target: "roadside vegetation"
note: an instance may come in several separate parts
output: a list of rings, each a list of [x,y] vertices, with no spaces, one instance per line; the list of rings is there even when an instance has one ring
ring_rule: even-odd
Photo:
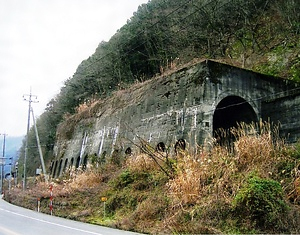
[[[236,140],[225,146],[220,146],[212,139],[210,148],[205,149],[199,145],[196,155],[189,153],[188,149],[179,151],[176,156],[171,156],[167,152],[157,152],[143,140],[140,144],[140,154],[133,156],[117,156],[107,159],[105,163],[99,163],[96,158],[90,157],[91,165],[85,170],[77,171],[70,169],[63,177],[51,181],[53,188],[53,195],[54,215],[95,224],[128,230],[152,234],[176,234],[227,233],[243,234],[248,233],[300,233],[300,141],[294,145],[288,145],[278,138],[277,128],[267,123],[260,123],[256,125],[242,125],[238,128],[230,129]],[[49,201],[50,197],[49,184],[39,177],[31,179],[28,183],[28,189],[24,191],[19,187],[14,186],[5,196],[7,201],[35,210],[37,209],[37,198],[41,198],[41,211],[49,214]]]

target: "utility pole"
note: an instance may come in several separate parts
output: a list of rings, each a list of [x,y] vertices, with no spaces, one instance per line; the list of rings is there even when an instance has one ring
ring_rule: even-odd
[[[35,132],[38,148],[41,162],[42,166],[43,173],[45,178],[45,182],[48,182],[48,178],[45,165],[43,156],[41,147],[39,137],[37,128],[34,115],[33,109],[31,106],[31,109],[33,121]]]
[[[37,97],[36,95],[32,95],[31,91],[31,87],[30,89],[30,93],[31,94],[23,95],[23,99],[28,102],[28,112],[27,129],[26,139],[25,148],[24,163],[24,167],[23,190],[26,190],[26,164],[28,152],[28,137],[30,126],[30,120],[31,104],[32,102],[37,103]],[[34,97],[35,101],[32,100]]]
[[[5,146],[6,138],[7,134],[3,133],[5,134],[0,134],[3,135],[3,146],[2,151],[3,149],[2,153],[1,166],[1,193],[3,193],[3,186],[4,178],[3,180],[4,176],[4,166],[5,162],[4,164],[5,160]]]

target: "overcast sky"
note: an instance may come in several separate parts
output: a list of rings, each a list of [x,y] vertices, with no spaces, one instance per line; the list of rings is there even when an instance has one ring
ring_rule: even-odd
[[[29,94],[31,88],[32,94],[37,96],[38,103],[33,103],[32,105],[36,118],[43,112],[47,103],[58,93],[65,80],[73,76],[79,64],[93,54],[100,41],[108,41],[113,34],[126,23],[141,4],[149,2],[146,0],[0,0],[0,134],[5,133],[9,136],[19,136],[26,135],[28,106],[28,102],[23,101],[23,95]]]

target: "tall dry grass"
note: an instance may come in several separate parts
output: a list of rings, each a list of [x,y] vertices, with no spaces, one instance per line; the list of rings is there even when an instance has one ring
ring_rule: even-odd
[[[231,131],[236,137],[237,141],[235,141],[234,146],[235,160],[239,170],[247,172],[252,171],[256,171],[263,176],[267,177],[266,173],[267,174],[271,174],[274,169],[274,162],[276,162],[277,158],[281,158],[280,153],[285,147],[284,143],[279,137],[278,130],[277,126],[273,126],[269,123],[265,122],[260,122],[256,124],[240,124],[239,128],[235,128]]]
[[[228,148],[228,146],[215,145],[209,150],[203,150],[197,155],[193,157],[188,154],[183,154],[178,161],[176,171],[176,176],[168,182],[168,193],[173,199],[174,205],[185,205],[199,203],[205,197],[209,200],[221,199],[223,201],[230,203],[245,180],[247,174],[254,172],[262,177],[268,177],[274,173],[276,165],[276,161],[283,157],[281,153],[284,146],[282,142],[277,138],[278,134],[276,126],[274,128],[268,123],[261,122],[257,124],[242,124],[236,128],[232,128],[230,135],[235,140],[232,144],[233,148]]]
[[[155,171],[159,169],[159,166],[155,163],[153,159],[151,158],[146,154],[138,154],[140,155],[133,156],[127,159],[126,162],[126,166],[129,170],[136,171],[140,171],[149,172],[155,170]]]
[[[62,184],[60,183],[62,185],[63,185],[62,191],[68,192],[84,190],[86,189],[95,187],[101,183],[103,179],[102,174],[98,171],[94,169],[89,167],[85,170],[79,169],[75,169],[74,167],[67,171],[66,173],[67,177],[66,178],[62,180]]]

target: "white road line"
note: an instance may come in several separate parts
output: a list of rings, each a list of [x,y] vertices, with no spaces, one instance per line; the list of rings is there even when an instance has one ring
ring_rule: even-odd
[[[98,233],[85,230],[75,228],[63,225],[56,223],[51,222],[44,220],[28,216],[24,215],[14,212],[0,208],[0,210],[19,216],[33,220],[38,221],[44,223],[50,224],[56,226],[66,228],[68,229],[82,232],[95,235],[103,235],[99,233]]]
[[[20,235],[22,234],[16,233],[15,232],[1,226],[0,227],[0,233],[3,232],[5,232],[6,235]]]

